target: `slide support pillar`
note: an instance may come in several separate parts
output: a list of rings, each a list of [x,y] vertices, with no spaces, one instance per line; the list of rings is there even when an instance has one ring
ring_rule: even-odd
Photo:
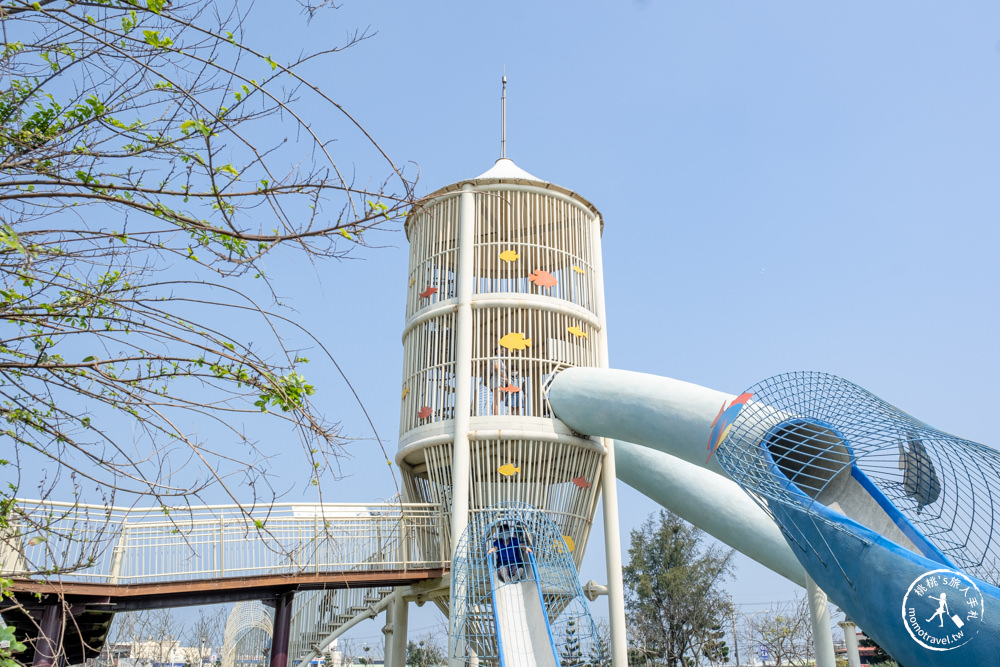
[[[814,638],[817,667],[836,667],[835,655],[831,630],[831,621],[827,596],[806,573],[806,588]]]
[[[857,632],[855,623],[849,619],[837,623],[844,630],[848,667],[861,667],[860,662],[859,647],[857,637]]]

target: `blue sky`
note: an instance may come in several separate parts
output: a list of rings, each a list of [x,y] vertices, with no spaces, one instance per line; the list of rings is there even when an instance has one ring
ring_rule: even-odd
[[[542,3],[349,2],[302,33],[340,36],[353,27],[372,26],[378,36],[336,57],[334,70],[318,73],[317,81],[356,114],[393,157],[419,164],[421,194],[485,171],[499,155],[499,78],[505,67],[508,78],[508,154],[521,168],[587,196],[603,213],[605,274],[611,366],[670,376],[735,393],[769,376],[791,370],[821,370],[848,378],[936,427],[992,446],[997,356],[997,182],[1000,175],[1000,6],[989,2],[687,3],[653,1]],[[332,346],[366,401],[384,438],[393,445],[398,432],[398,400],[407,249],[401,234],[388,238],[391,248],[359,254],[361,261],[322,266],[315,270],[318,304],[298,303],[303,319]],[[365,473],[382,459],[368,442],[357,444],[335,493],[340,500],[368,500],[390,494]],[[742,559],[731,589],[739,603],[791,598],[795,589]],[[621,484],[623,537],[657,506]],[[334,380],[323,395],[351,433],[369,433]],[[582,576],[604,581],[600,528],[592,538]]]

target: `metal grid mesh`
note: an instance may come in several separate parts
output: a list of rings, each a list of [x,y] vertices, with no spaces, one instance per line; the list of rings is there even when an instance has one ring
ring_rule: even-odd
[[[774,376],[747,389],[752,396],[735,420],[716,454],[724,470],[782,525],[780,507],[811,510],[816,502],[831,505],[845,484],[850,484],[852,463],[898,511],[949,559],[975,576],[994,584],[1000,583],[1000,564],[995,530],[998,507],[993,496],[1000,487],[1000,453],[988,447],[934,429],[856,385],[833,375],[815,372],[798,372]],[[822,516],[810,511],[813,520],[823,520]],[[794,531],[782,526],[792,540]]]
[[[476,195],[475,262],[474,270],[476,277],[474,292],[478,294],[518,293],[523,294],[540,294],[571,302],[589,310],[595,309],[595,290],[591,226],[596,224],[596,215],[578,203],[547,192],[501,188],[480,190]],[[548,286],[534,285],[528,275],[539,269],[546,271],[555,279],[555,284]],[[502,259],[500,254],[512,251],[519,256],[514,262]]]
[[[540,510],[525,503],[502,503],[487,510],[474,514],[455,552],[451,592],[454,612],[450,619],[450,655],[453,660],[478,660],[480,665],[500,665],[492,587],[493,575],[491,571],[495,556],[487,553],[501,526],[505,524],[512,528],[522,544],[532,547],[535,568],[526,568],[525,581],[536,576],[541,588],[557,656],[562,667],[602,663],[603,657],[596,627],[588,609],[569,550],[557,526]]]
[[[572,557],[577,565],[581,563],[599,495],[604,451],[597,443],[580,440],[575,443],[520,439],[487,439],[470,442],[471,451],[470,508],[473,512],[490,512],[493,505],[505,502],[521,502],[544,510],[562,534],[573,540]],[[438,504],[446,508],[445,522],[450,527],[452,443],[431,446],[424,450],[426,464],[417,471],[405,471],[408,497]],[[506,475],[499,471],[506,465],[516,467],[514,474]],[[447,529],[443,539],[449,539]]]
[[[272,638],[273,610],[264,605],[260,600],[237,603],[229,614],[225,628],[224,643],[220,658],[222,667],[234,667],[238,664],[242,667],[267,667]]]

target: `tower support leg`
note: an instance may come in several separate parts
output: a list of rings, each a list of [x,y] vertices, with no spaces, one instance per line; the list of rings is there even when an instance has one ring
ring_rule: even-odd
[[[847,651],[848,667],[860,667],[860,662],[859,647],[857,637],[857,631],[855,623],[849,619],[837,623],[844,630],[845,642]]]
[[[275,602],[275,608],[271,650],[270,655],[270,667],[288,667],[288,652],[294,592],[288,592],[278,596]]]
[[[394,608],[395,606],[394,601],[385,609],[385,624],[382,630],[384,638],[383,664],[387,667],[395,667],[394,645],[393,640],[395,628],[395,619]]]
[[[64,618],[64,611],[61,602],[57,602],[46,606],[43,612],[39,630],[39,635],[36,641],[35,652],[33,667],[57,667],[57,659],[61,653]]]
[[[391,637],[392,647],[391,654],[392,662],[387,664],[391,667],[406,667],[408,610],[408,603],[401,594],[397,596],[392,605],[393,613],[393,624]]]
[[[611,637],[610,648],[613,667],[627,667],[627,645],[621,551],[615,463],[613,445],[613,440],[605,438],[604,443],[608,451],[603,462],[602,473],[603,516],[605,536],[605,553],[608,577],[607,581],[609,613],[609,621]]]
[[[835,657],[831,629],[831,622],[827,596],[807,574],[806,579],[806,587],[813,632],[817,667],[835,667]]]

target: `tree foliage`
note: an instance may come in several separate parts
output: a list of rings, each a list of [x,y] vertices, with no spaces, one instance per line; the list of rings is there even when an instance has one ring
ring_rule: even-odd
[[[304,77],[306,69],[371,36],[355,32],[342,44],[289,59],[250,39],[246,3],[169,0],[4,0],[0,8],[4,37],[0,65],[0,307],[4,324],[0,345],[0,419],[5,463],[52,462],[44,479],[13,479],[0,493],[7,500],[30,481],[41,495],[68,477],[79,488],[98,489],[105,502],[116,493],[151,497],[163,504],[177,503],[215,484],[238,503],[271,493],[263,479],[267,455],[241,426],[254,415],[285,422],[297,429],[308,464],[303,477],[316,485],[333,468],[342,443],[337,427],[313,405],[314,384],[304,376],[305,356],[286,342],[298,333],[294,314],[278,302],[283,277],[269,274],[266,259],[276,254],[295,263],[343,257],[404,214],[414,186],[339,102]],[[361,138],[370,154],[341,155],[329,134],[332,127]],[[378,160],[372,176],[355,182],[351,162]],[[288,2],[257,6],[287,14]],[[310,14],[328,3],[304,6]]]
[[[814,657],[814,650],[811,618],[806,598],[801,597],[790,603],[778,604],[767,611],[752,618],[748,628],[751,649],[758,650],[761,644],[767,647],[767,651],[771,664],[779,667],[783,665],[800,666],[811,664]]]
[[[408,641],[406,652],[406,665],[409,667],[437,667],[447,663],[446,652],[441,647],[435,638],[429,635],[418,642]]]
[[[729,614],[730,602],[721,585],[732,572],[733,550],[704,545],[705,533],[670,512],[660,511],[657,516],[651,515],[640,528],[632,531],[628,563],[623,569],[623,578],[626,591],[626,610],[633,639],[641,644],[646,655],[657,658],[657,662],[673,667],[701,662],[704,647],[713,640],[712,631]]]

